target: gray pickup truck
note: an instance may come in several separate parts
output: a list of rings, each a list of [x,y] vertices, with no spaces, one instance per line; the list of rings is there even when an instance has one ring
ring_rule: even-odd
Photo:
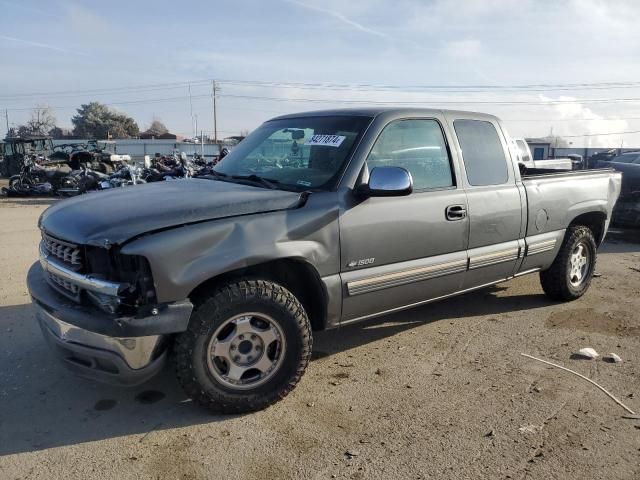
[[[137,384],[155,375],[170,358],[187,394],[199,403],[217,412],[241,412],[261,409],[288,395],[304,373],[312,351],[312,331],[334,328],[474,290],[536,271],[549,298],[566,301],[580,297],[589,287],[594,270],[598,245],[603,241],[621,185],[621,175],[611,170],[563,172],[529,169],[522,175],[509,147],[511,140],[497,117],[469,112],[414,109],[362,109],[323,111],[282,116],[266,122],[245,139],[205,178],[152,184],[66,200],[47,209],[40,218],[40,260],[29,269],[28,285],[43,333],[65,364],[84,377],[126,385]]]

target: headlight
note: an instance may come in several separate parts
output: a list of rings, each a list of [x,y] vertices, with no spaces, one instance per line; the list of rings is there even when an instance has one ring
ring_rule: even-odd
[[[124,255],[120,254],[117,248],[106,249],[95,247],[87,247],[86,252],[88,264],[88,270],[92,276],[100,277],[104,279],[125,284],[126,288],[120,291],[117,296],[112,296],[94,292],[88,293],[88,298],[101,309],[110,313],[135,313],[140,307],[154,303],[156,299],[154,286],[148,261],[143,256]]]

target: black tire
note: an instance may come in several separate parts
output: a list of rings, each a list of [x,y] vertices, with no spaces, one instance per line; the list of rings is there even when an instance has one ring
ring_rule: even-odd
[[[21,180],[21,176],[19,175],[15,175],[11,177],[10,177],[8,185],[10,189],[16,190],[20,189],[22,183]]]
[[[247,280],[228,284],[217,289],[209,295],[197,302],[187,330],[176,338],[172,355],[178,379],[186,392],[194,401],[214,412],[230,414],[261,410],[284,398],[297,384],[308,365],[312,348],[312,334],[309,320],[303,307],[293,294],[278,284],[261,280]],[[279,365],[262,384],[241,390],[231,387],[220,380],[212,370],[209,350],[215,334],[231,319],[249,312],[256,312],[270,317],[280,328],[286,347],[282,352]],[[265,346],[264,355],[268,354]]]
[[[540,278],[543,290],[548,297],[554,300],[567,301],[575,300],[583,295],[589,287],[595,270],[597,246],[592,232],[587,226],[573,225],[568,228],[561,247],[553,263],[549,269],[540,273]],[[581,245],[587,253],[584,273],[580,279],[572,275],[572,256]]]
[[[23,178],[22,175],[13,175],[9,180],[9,189],[14,190],[12,191],[23,193],[27,193],[31,192],[34,185],[32,181],[27,177]]]

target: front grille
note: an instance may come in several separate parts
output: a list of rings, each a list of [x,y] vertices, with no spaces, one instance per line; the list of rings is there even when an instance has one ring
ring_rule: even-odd
[[[48,271],[49,278],[54,284],[70,293],[72,296],[77,296],[79,292],[79,287],[63,278],[49,272]]]
[[[82,249],[77,245],[51,237],[43,232],[42,235],[42,243],[45,249],[48,253],[64,263],[68,267],[76,271],[82,269],[83,265],[83,260]]]

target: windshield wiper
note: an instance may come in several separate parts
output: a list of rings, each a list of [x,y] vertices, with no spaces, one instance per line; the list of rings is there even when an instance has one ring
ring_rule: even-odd
[[[240,180],[247,180],[255,183],[259,183],[266,187],[270,189],[276,189],[279,187],[275,184],[281,183],[279,181],[272,179],[267,179],[254,174],[249,175],[233,175],[229,178]]]
[[[200,178],[211,179],[213,180],[228,181],[228,175],[224,173],[215,171],[216,170],[212,169],[209,171],[210,172],[203,175],[202,174],[198,177]]]

